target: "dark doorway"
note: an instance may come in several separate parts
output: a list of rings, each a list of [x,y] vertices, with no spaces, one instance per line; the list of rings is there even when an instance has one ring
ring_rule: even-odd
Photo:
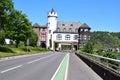
[[[46,46],[45,42],[41,42],[41,43],[40,47],[45,48],[46,48]]]
[[[74,49],[77,50],[77,45],[74,45]]]

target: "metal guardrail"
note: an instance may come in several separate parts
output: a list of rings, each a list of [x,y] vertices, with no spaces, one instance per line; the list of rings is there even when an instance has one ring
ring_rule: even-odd
[[[79,53],[80,55],[90,59],[103,65],[117,72],[118,73],[120,73],[120,60],[110,58],[97,55],[88,53],[81,52],[83,53]]]

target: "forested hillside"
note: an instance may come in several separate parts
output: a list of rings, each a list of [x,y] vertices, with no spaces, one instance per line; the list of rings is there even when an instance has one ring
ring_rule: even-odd
[[[99,31],[95,32],[91,32],[91,41],[93,44],[93,46],[94,50],[99,51],[97,50],[102,50],[106,48],[118,48],[119,47],[120,49],[120,32],[116,33],[117,32],[110,32],[112,33],[108,32],[104,32]]]

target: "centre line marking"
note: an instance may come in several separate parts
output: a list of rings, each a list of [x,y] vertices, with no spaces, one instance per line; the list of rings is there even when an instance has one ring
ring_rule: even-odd
[[[43,57],[32,61],[26,63],[28,64],[32,64],[30,63],[36,62],[43,59],[50,57],[54,55],[55,55],[57,54],[53,54],[45,57]]]
[[[24,65],[21,65],[11,68],[8,69],[0,72],[1,73],[3,73],[16,69],[23,66]]]

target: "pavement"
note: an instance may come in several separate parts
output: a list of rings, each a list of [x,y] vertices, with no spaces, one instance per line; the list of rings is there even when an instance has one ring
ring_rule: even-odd
[[[72,54],[65,52],[51,52],[44,54],[40,54],[23,57],[19,57],[14,59],[9,59],[0,61],[0,80],[103,80],[90,68],[81,60],[74,54]]]

